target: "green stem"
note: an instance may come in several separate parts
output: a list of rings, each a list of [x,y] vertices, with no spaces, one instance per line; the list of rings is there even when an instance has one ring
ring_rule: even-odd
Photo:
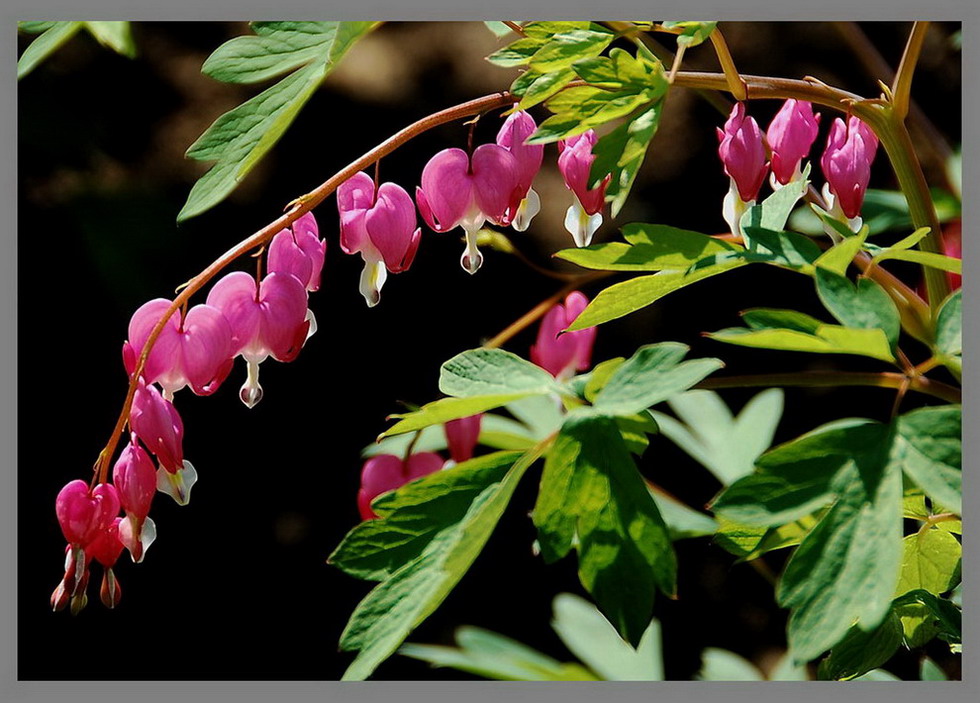
[[[915,21],[912,29],[891,89],[893,110],[898,119],[904,121],[909,111],[911,83],[914,72],[930,22],[925,21]]]
[[[742,101],[747,98],[745,86],[735,65],[727,44],[717,26],[711,33],[710,37],[719,62],[728,81],[730,91],[737,100]]]
[[[710,378],[698,384],[698,388],[710,389],[787,386],[802,387],[833,387],[858,386],[900,389],[907,384],[908,390],[912,390],[953,403],[961,403],[961,393],[959,389],[921,376],[910,377],[900,373],[888,372],[857,372],[815,371],[721,377]]]

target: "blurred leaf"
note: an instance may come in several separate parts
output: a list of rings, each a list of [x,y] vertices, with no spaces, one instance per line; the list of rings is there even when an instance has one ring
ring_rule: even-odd
[[[635,649],[622,639],[616,630],[593,604],[575,595],[566,593],[557,595],[554,601],[554,617],[552,625],[566,647],[581,661],[604,680],[619,681],[661,681],[664,677],[659,623],[655,619],[651,621]]]
[[[379,519],[364,520],[350,531],[327,561],[350,575],[361,579],[378,581],[387,579],[397,570],[418,557],[438,535],[441,530],[458,522],[478,496],[494,483],[499,482],[504,474],[522,454],[515,452],[498,452],[459,464],[447,470],[438,471],[410,482],[395,490],[378,496],[371,504]]]
[[[962,363],[962,288],[953,292],[943,303],[937,315],[936,330],[936,337],[934,350],[937,356],[957,379],[961,378]]]
[[[31,34],[36,34],[44,32],[61,23],[56,21],[21,21],[17,23],[18,25],[18,31],[20,31]]]
[[[872,279],[863,277],[859,278],[856,285],[847,278],[832,271],[818,267],[815,272],[816,290],[821,301],[830,313],[846,327],[864,329],[878,329],[884,332],[892,349],[896,347],[901,328],[899,311],[894,302],[882,286]]]
[[[570,383],[578,379],[584,379],[584,383],[579,394],[582,398],[591,403],[606,384],[615,371],[625,360],[622,356],[598,363],[590,372],[571,379]]]
[[[700,537],[714,534],[718,528],[718,523],[708,515],[693,509],[673,498],[651,489],[650,493],[668,529],[672,541],[683,539]]]
[[[642,308],[679,289],[696,282],[744,265],[745,261],[733,261],[689,272],[683,271],[666,271],[655,274],[637,277],[615,284],[604,289],[575,320],[567,331],[583,329],[617,319]]]
[[[100,44],[128,58],[133,58],[138,54],[131,32],[131,23],[127,21],[87,21],[83,23],[85,27]]]
[[[673,418],[655,411],[653,415],[663,434],[711,472],[724,486],[753,472],[755,459],[770,446],[783,410],[783,391],[775,388],[763,391],[749,400],[736,420],[717,392],[706,390],[692,390],[668,399],[671,408],[686,424],[682,424]]]
[[[841,642],[834,646],[829,655],[820,664],[818,671],[818,678],[824,680],[850,680],[867,673],[888,661],[895,654],[903,640],[902,628],[897,616],[892,611],[878,627],[870,631],[865,631],[857,626],[851,628]]]
[[[717,25],[717,21],[665,21],[660,24],[663,28],[677,34],[677,42],[678,46],[682,46],[691,47],[696,46],[707,40]]]
[[[809,671],[805,665],[796,665],[791,654],[787,652],[779,661],[770,673],[769,680],[774,681],[805,681],[810,680]]]
[[[925,681],[946,681],[948,678],[945,673],[933,660],[928,657],[923,657],[920,667],[920,680]]]
[[[576,664],[563,664],[517,641],[485,629],[464,625],[456,630],[457,648],[452,647],[406,643],[398,650],[399,654],[429,662],[433,667],[449,667],[491,679],[523,681],[577,681],[598,680],[592,674]]]
[[[686,345],[671,342],[641,346],[632,357],[618,366],[595,399],[591,410],[599,413],[623,416],[633,415],[688,389],[722,366],[722,362],[717,359],[699,359],[682,362],[689,349]]]
[[[343,680],[364,680],[382,662],[394,652],[408,634],[437,608],[462,577],[483,548],[524,472],[547,448],[547,443],[542,443],[519,458],[505,473],[499,469],[474,477],[474,484],[483,486],[468,505],[462,500],[459,507],[466,510],[452,514],[432,515],[430,511],[420,505],[424,521],[436,520],[437,530],[416,558],[404,564],[370,592],[356,608],[341,636],[340,646],[343,651],[358,650],[358,655],[343,675]],[[391,520],[403,509],[415,513],[418,508],[395,500],[381,518]],[[380,497],[375,504],[382,508]]]
[[[912,648],[922,646],[937,635],[943,640],[951,645],[962,644],[962,615],[960,609],[948,600],[935,596],[922,588],[909,592],[895,599],[894,606],[897,614],[902,617],[907,647]]]
[[[536,438],[526,426],[509,418],[486,412],[482,418],[478,444],[495,449],[520,450],[532,446]],[[445,433],[442,426],[433,425],[420,430],[418,440],[411,434],[402,434],[385,438],[379,442],[372,443],[361,450],[361,458],[367,458],[381,454],[404,455],[410,445],[414,441],[414,452],[437,452],[448,448]]]
[[[776,527],[769,527],[739,523],[718,515],[718,526],[714,539],[716,544],[737,557],[739,562],[750,561],[772,551],[798,545],[816,521],[809,517],[787,524]]]
[[[505,407],[513,415],[529,428],[533,437],[538,440],[542,439],[557,431],[563,422],[564,416],[559,403],[554,396],[529,396],[507,403]]]
[[[904,194],[900,191],[867,189],[862,210],[862,218],[871,235],[876,235],[886,231],[910,230],[914,227]],[[943,223],[961,216],[959,200],[953,195],[941,189],[933,188],[930,191],[939,221]],[[794,211],[790,219],[790,224],[793,229],[809,234],[820,234],[823,230],[820,219],[815,212],[808,207],[801,207]]]
[[[760,670],[753,664],[744,658],[728,650],[710,647],[703,651],[701,668],[694,678],[698,680],[707,681],[762,681],[766,679]]]
[[[858,329],[823,323],[807,315],[795,311],[759,308],[743,312],[743,318],[750,328],[728,328],[706,335],[712,339],[741,346],[789,351],[854,354],[891,362],[895,361],[887,336],[882,329]]]
[[[928,267],[957,274],[962,274],[962,261],[958,258],[936,253],[917,250],[903,250],[887,249],[873,257],[876,263],[888,259],[912,262]]]
[[[37,65],[65,43],[82,27],[83,22],[54,22],[27,47],[21,55],[17,64],[17,79],[21,79],[30,73]]]
[[[542,554],[548,563],[562,558],[575,546],[579,556],[579,578],[615,627],[632,644],[637,644],[650,621],[655,587],[671,596],[676,588],[676,561],[666,526],[627,450],[614,421],[602,417],[584,418],[570,417],[565,422],[546,461],[537,501],[532,514]]]
[[[858,681],[901,681],[901,679],[888,671],[878,668],[880,669],[874,669],[861,676],[857,677],[851,680]]]
[[[742,251],[742,246],[710,237],[704,234],[663,225],[632,223],[621,228],[628,242],[608,242],[581,248],[564,249],[556,253],[556,257],[575,263],[584,268],[599,270],[644,271],[657,271],[665,269],[685,269],[709,255]]]
[[[204,212],[224,199],[243,179],[285,132],[307,101],[354,42],[377,25],[371,22],[274,22],[252,24],[259,37],[238,37],[216,49],[218,58],[205,63],[205,70],[225,80],[248,82],[278,75],[293,68],[299,69],[256,96],[220,116],[187,151],[186,156],[194,160],[216,162],[194,185],[177,219],[181,221]]]
[[[485,26],[499,38],[505,36],[513,31],[508,25],[501,21],[484,21]]]

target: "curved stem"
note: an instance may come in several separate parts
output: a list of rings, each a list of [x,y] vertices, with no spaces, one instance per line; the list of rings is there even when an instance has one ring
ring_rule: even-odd
[[[711,389],[750,387],[793,386],[798,387],[825,387],[858,386],[900,389],[907,383],[908,389],[932,396],[951,403],[961,403],[961,391],[954,387],[920,376],[910,377],[900,373],[890,372],[855,372],[815,371],[721,377],[707,379],[698,384],[696,388]]]
[[[505,91],[466,102],[430,115],[401,130],[338,172],[318,187],[289,204],[284,214],[229,250],[186,284],[152,330],[144,345],[131,379],[123,406],[109,440],[96,461],[92,481],[105,482],[109,463],[129,416],[138,381],[153,345],[173,313],[184,305],[188,299],[235,259],[270,240],[273,236],[321,203],[343,183],[358,172],[368,167],[414,137],[434,127],[489,110],[509,106],[513,101],[512,96]]]
[[[926,21],[915,21],[891,88],[893,109],[897,118],[904,121],[909,111],[911,84],[914,72],[930,22]]]
[[[718,59],[729,84],[729,90],[737,100],[741,101],[747,98],[745,86],[737,69],[727,44],[717,26],[711,33],[710,37]]]

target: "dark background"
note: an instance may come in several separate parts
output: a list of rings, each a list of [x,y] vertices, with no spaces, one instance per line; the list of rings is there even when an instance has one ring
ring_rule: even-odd
[[[139,57],[128,61],[80,34],[20,83],[19,299],[20,383],[19,674],[22,679],[337,679],[353,657],[336,649],[345,620],[370,587],[325,564],[326,557],[358,519],[359,450],[385,428],[400,399],[421,404],[435,398],[439,363],[495,334],[559,286],[505,255],[487,251],[483,269],[472,278],[459,267],[459,232],[438,236],[427,230],[411,271],[388,279],[378,308],[367,310],[357,290],[361,259],[341,254],[333,198],[314,211],[329,245],[322,289],[310,298],[321,328],[293,364],[263,363],[264,401],[249,412],[237,398],[243,363],[212,398],[180,392],[175,402],[185,421],[185,453],[201,474],[188,507],[158,494],[152,512],[160,536],[137,567],[124,554],[116,570],[123,589],[122,605],[110,612],[97,601],[98,567],[93,568],[89,607],[77,617],[50,611],[48,598],[62,575],[64,541],[53,512],[54,497],[66,481],[86,477],[114,423],[127,385],[119,354],[131,313],[149,298],[165,297],[235,243],[276,217],[289,200],[311,189],[390,134],[432,111],[507,87],[514,74],[481,60],[499,44],[481,24],[387,24],[356,47],[300,114],[280,142],[228,201],[178,227],[174,218],[203,167],[182,154],[216,117],[260,90],[219,83],[199,73],[202,61],[223,41],[249,31],[245,23],[139,23],[133,26]],[[722,355],[731,374],[822,368],[881,370],[873,361],[741,349],[703,339],[699,333],[739,324],[738,311],[755,306],[791,306],[824,317],[808,279],[769,267],[749,267],[706,281],[599,329],[594,359],[630,354],[639,344],[675,339],[692,345],[692,356]],[[573,556],[552,566],[531,555],[534,530],[529,518],[538,469],[531,470],[478,562],[444,603],[409,639],[446,644],[461,623],[491,628],[567,661],[572,658],[549,627],[552,597],[562,591],[580,592]],[[726,647],[767,668],[783,653],[785,618],[764,578],[705,539],[679,542],[679,600],[658,599],[668,679],[690,679],[706,646]],[[728,186],[716,156],[715,128],[725,119],[692,92],[674,91],[629,203],[616,222],[660,222],[711,233],[724,231],[720,202]],[[797,78],[808,74],[865,96],[877,96],[875,80],[833,24],[723,24],[740,71]],[[937,24],[930,31],[912,92],[947,142],[956,146],[960,135],[960,54],[949,39],[959,25]],[[788,390],[778,442],[845,414],[887,419],[894,394],[876,389]],[[545,168],[536,183],[545,209],[529,232],[511,237],[533,260],[550,267],[549,254],[572,243],[560,223],[570,199],[555,168],[555,147],[547,147]],[[654,439],[640,470],[694,507],[704,505],[720,487],[710,474],[664,439]],[[383,161],[380,174],[412,191],[426,160],[439,149],[465,144],[466,128],[456,123],[426,133]],[[888,64],[897,65],[910,24],[871,23],[860,26]],[[395,655],[377,670],[377,679],[467,678]],[[917,678],[917,658],[906,652],[886,667],[905,678]],[[871,178],[874,187],[896,187],[882,151]],[[780,104],[755,100],[749,108],[764,129]],[[710,47],[691,50],[687,66],[716,69]],[[500,120],[489,114],[477,128],[477,142],[492,141]],[[940,646],[928,650],[951,675],[958,676],[958,662]],[[506,346],[525,355],[536,331],[531,328]],[[941,184],[941,166],[922,150],[930,183]],[[736,410],[755,392],[726,391],[724,396]],[[777,551],[764,559],[777,573],[785,556]],[[617,237],[608,217],[596,241]],[[824,109],[818,155],[833,114]],[[907,347],[917,363],[925,351],[912,342]],[[905,410],[927,401],[910,395]]]

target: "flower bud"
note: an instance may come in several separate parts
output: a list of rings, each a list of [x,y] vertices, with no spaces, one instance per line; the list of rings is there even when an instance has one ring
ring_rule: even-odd
[[[836,118],[831,127],[824,153],[821,159],[821,167],[830,192],[834,197],[834,206],[838,207],[846,218],[853,219],[859,216],[870,177],[870,170],[878,145],[878,140],[872,129],[855,116],[851,116],[846,125],[842,119]]]
[[[595,188],[589,189],[590,172],[596,157],[592,150],[598,140],[594,131],[590,129],[584,133],[558,142],[559,153],[558,166],[567,188],[572,191],[574,198],[573,205],[566,211],[565,226],[573,238],[575,245],[581,247],[589,245],[595,232],[602,223],[601,212],[604,206],[606,190],[611,179],[611,174],[607,175]]]
[[[725,172],[732,180],[742,201],[747,203],[756,199],[768,169],[765,150],[760,129],[754,118],[746,116],[745,105],[741,102],[736,102],[723,129],[717,130],[720,143],[718,153],[723,163]]]
[[[774,178],[779,184],[786,185],[801,175],[801,162],[809,153],[818,133],[819,115],[814,115],[811,102],[787,99],[768,127],[766,135],[771,151],[771,165]]]
[[[557,378],[563,380],[572,376],[575,371],[585,371],[591,366],[591,354],[597,329],[592,327],[572,332],[560,333],[570,325],[586,307],[589,301],[582,293],[575,291],[567,296],[563,305],[559,304],[551,308],[541,321],[536,342],[531,348],[531,360]]]
[[[482,417],[483,413],[445,422],[444,429],[450,454],[453,460],[458,463],[471,459],[480,434]]]
[[[378,518],[371,508],[371,502],[379,495],[394,490],[415,479],[442,469],[445,462],[441,456],[432,452],[422,452],[410,456],[406,462],[398,456],[383,454],[372,457],[365,462],[361,475],[361,486],[357,498],[358,507],[363,520]]]

